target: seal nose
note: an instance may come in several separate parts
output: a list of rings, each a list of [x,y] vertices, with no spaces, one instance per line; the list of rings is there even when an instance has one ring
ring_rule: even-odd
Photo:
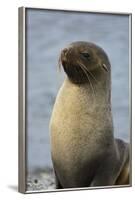
[[[66,48],[64,50],[63,48],[63,53],[66,57],[66,55],[68,51],[68,49]]]

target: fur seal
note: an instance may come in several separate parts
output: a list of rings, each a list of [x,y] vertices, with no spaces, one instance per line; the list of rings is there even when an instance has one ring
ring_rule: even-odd
[[[50,121],[51,143],[51,152],[54,169],[56,177],[56,188],[75,188],[84,187],[107,186],[129,184],[129,147],[127,143],[119,139],[115,139],[113,133],[113,123],[111,107],[111,67],[108,56],[102,48],[92,43],[88,42],[78,41],[70,44],[69,46],[62,50],[60,57],[60,62],[67,76],[57,96]]]

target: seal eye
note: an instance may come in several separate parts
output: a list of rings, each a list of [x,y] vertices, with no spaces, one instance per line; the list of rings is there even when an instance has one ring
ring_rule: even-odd
[[[90,56],[88,52],[82,52],[80,53],[84,56],[82,57],[89,58],[90,58]]]

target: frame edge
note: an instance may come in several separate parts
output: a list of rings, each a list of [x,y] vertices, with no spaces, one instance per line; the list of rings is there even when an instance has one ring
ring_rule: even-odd
[[[19,56],[18,63],[18,78],[19,76],[18,84],[19,82],[18,91],[19,89],[18,94],[19,94],[18,99],[19,100],[18,105],[19,105],[18,112],[19,110],[18,117],[19,126],[18,135],[18,146],[19,144],[18,151],[18,192],[25,193],[26,191],[26,158],[25,149],[26,144],[25,133],[25,93],[25,9],[24,7],[20,7],[18,10],[18,36],[19,34],[18,41],[18,58]]]
[[[27,191],[26,188],[26,103],[26,74],[25,76],[26,68],[26,62],[25,50],[26,45],[25,42],[26,18],[25,20],[26,14],[26,10],[29,9],[43,9],[53,11],[64,11],[69,12],[67,11],[75,12],[73,11],[81,12],[85,12],[98,13],[98,11],[91,11],[71,10],[67,10],[47,8],[27,7],[20,7],[18,10],[18,14],[19,14],[18,18],[19,24],[18,26],[19,28],[18,32],[19,36],[18,46],[19,50],[18,52],[19,58],[18,70],[19,74],[19,88],[19,92],[18,90],[19,97],[19,119],[18,117],[19,123],[19,127],[18,136],[19,140],[18,145],[19,145],[18,152],[19,157],[18,160],[19,173],[18,174],[18,192],[25,194],[49,192],[73,191],[86,190],[88,189],[87,188],[83,189],[78,189],[78,188],[71,190],[73,189],[62,190],[56,191],[58,190],[52,191],[54,190],[48,191],[45,190],[41,191]],[[112,14],[129,15],[130,27],[129,31],[131,31],[130,36],[130,49],[129,47],[130,53],[130,63],[131,68],[129,72],[130,76],[129,86],[130,86],[132,90],[132,13],[102,12],[100,13],[105,14]],[[132,122],[131,124],[130,129],[131,130],[130,135],[131,148],[130,149],[130,166],[131,172],[130,177],[130,181],[129,185],[125,186],[122,185],[122,189],[124,187],[132,187]],[[132,107],[132,91],[131,92],[130,90],[131,94],[129,95],[130,99],[131,107]],[[131,117],[130,122],[132,121],[132,110],[129,111],[131,112],[130,119]],[[102,187],[98,187],[98,188],[94,187],[95,190],[96,189],[102,189]],[[107,187],[103,188],[107,190]],[[114,188],[116,187],[108,187],[110,188]],[[89,189],[93,189],[93,188],[88,188],[89,191]],[[119,188],[117,185],[116,188]]]

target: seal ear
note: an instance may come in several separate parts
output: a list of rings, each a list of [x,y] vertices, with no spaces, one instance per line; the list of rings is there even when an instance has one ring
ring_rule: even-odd
[[[104,70],[108,72],[108,68],[107,67],[103,62],[102,66]]]

